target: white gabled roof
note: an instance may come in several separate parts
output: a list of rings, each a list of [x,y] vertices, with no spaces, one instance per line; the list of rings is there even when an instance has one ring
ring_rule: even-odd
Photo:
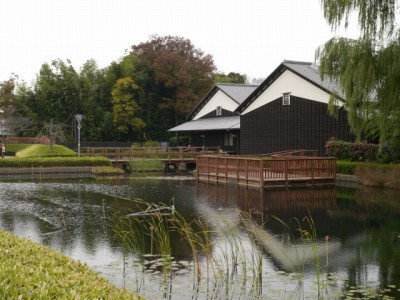
[[[244,102],[247,98],[258,86],[259,85],[241,84],[240,84],[218,83],[217,82],[216,86],[236,102],[240,105],[240,104]]]
[[[245,101],[250,94],[259,86],[257,85],[239,84],[221,83],[217,83],[198,104],[193,110],[188,117],[190,119],[198,118],[210,112],[210,108],[211,102],[214,110],[216,106],[220,106],[224,109],[232,111],[234,110]]]
[[[240,118],[238,115],[233,117],[229,117],[209,118],[193,120],[182,124],[168,130],[170,132],[194,131],[202,131],[223,130],[227,130],[240,129]]]
[[[279,93],[290,92],[295,79],[297,85],[301,85],[301,89],[306,92],[303,94],[308,94],[312,93],[321,95],[321,93],[325,94],[324,99],[329,99],[329,95],[336,94],[343,103],[345,98],[339,83],[335,80],[327,77],[322,80],[320,76],[319,67],[311,62],[303,62],[284,60],[261,84],[234,112],[241,114],[247,112],[257,106],[256,102],[260,99],[264,92],[271,91],[271,86],[272,88],[277,81],[283,89]],[[289,81],[283,83],[282,80]],[[290,72],[293,76],[287,74]],[[275,95],[278,91],[274,91]]]
[[[301,62],[285,60],[282,64],[284,65],[296,73],[301,76],[329,92],[337,94],[340,98],[345,99],[345,97],[343,93],[340,85],[338,81],[328,77],[326,77],[322,81],[320,74],[318,65],[310,62]]]

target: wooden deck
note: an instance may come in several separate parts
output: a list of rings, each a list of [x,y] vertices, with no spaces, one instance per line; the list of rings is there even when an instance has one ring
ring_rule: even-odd
[[[267,158],[263,157],[223,156],[198,156],[196,160],[197,174],[197,180],[201,182],[230,183],[236,183],[240,185],[256,187],[260,188],[269,187],[303,185],[334,184],[336,179],[336,162],[335,158],[312,157],[302,156],[271,156]]]

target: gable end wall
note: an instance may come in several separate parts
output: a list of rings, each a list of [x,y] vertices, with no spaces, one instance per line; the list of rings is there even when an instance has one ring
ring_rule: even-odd
[[[354,141],[354,136],[350,134],[350,130],[347,119],[347,114],[343,108],[339,110],[338,119],[331,117],[328,113],[328,105],[324,103],[302,98],[292,95],[290,105],[286,106],[282,106],[282,98],[280,97],[244,115],[241,115],[241,127],[240,154],[267,154],[280,151],[305,149],[310,150],[318,150],[320,155],[325,155],[325,143],[332,137],[347,141]]]

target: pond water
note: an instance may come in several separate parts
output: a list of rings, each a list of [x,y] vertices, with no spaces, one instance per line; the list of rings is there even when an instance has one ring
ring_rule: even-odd
[[[50,247],[87,264],[114,284],[142,294],[150,299],[313,299],[317,298],[336,299],[347,297],[374,299],[385,296],[392,299],[400,298],[400,192],[391,190],[328,188],[269,190],[248,189],[231,186],[196,184],[192,177],[150,177],[142,176],[116,180],[84,180],[2,182],[0,198],[0,228]]]

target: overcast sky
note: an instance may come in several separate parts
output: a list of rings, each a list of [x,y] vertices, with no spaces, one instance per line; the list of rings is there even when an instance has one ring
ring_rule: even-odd
[[[212,55],[218,70],[227,73],[232,71],[246,74],[250,78],[266,77],[285,59],[308,61],[313,61],[316,48],[335,35],[343,35],[354,37],[358,35],[356,26],[348,30],[332,31],[323,17],[320,0],[0,0],[0,81],[7,80],[13,72],[29,83],[35,78],[42,64],[57,59],[70,59],[77,71],[89,59],[95,59],[100,68],[108,66],[111,62],[120,59],[131,46],[147,41],[152,34],[165,35],[176,35],[190,39],[195,46]]]

